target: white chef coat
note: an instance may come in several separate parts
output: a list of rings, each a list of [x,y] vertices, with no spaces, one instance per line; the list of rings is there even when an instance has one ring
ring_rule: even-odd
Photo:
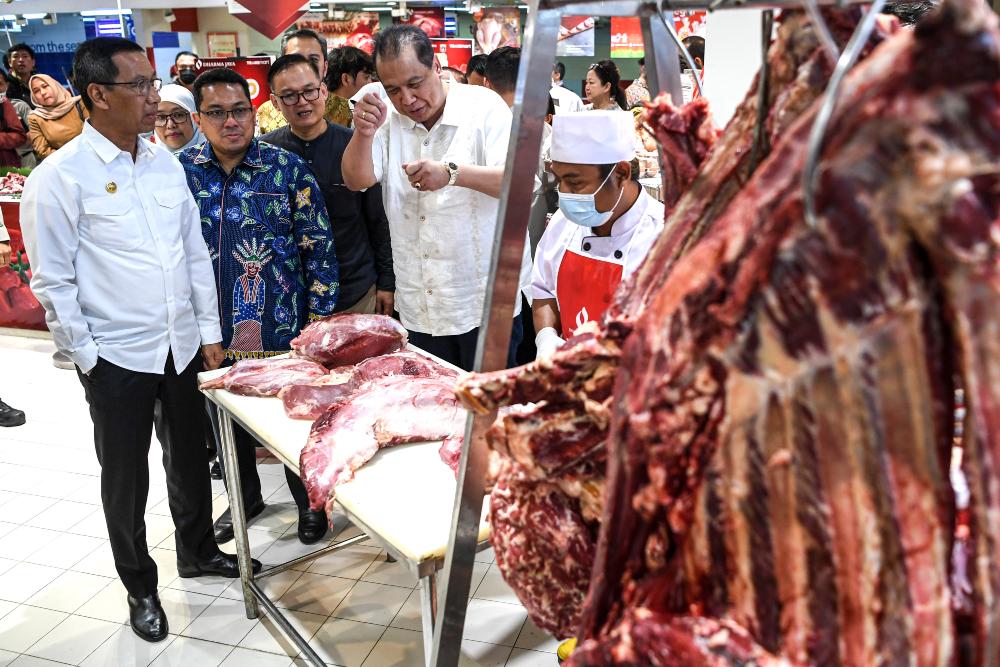
[[[191,361],[201,345],[222,342],[214,275],[208,251],[202,236],[199,213],[179,162],[164,148],[139,138],[135,160],[86,122],[82,134],[42,162],[27,179],[20,206],[22,231],[33,274],[30,287],[46,311],[46,321],[58,349],[68,355],[85,374],[95,366],[99,356],[114,364],[136,372],[163,373],[169,351],[179,374]]]
[[[550,94],[554,101],[556,115],[581,111],[585,108],[580,96],[560,84],[553,84],[550,90]]]
[[[448,186],[432,193],[414,190],[401,165],[423,159],[469,165],[496,167],[506,163],[512,114],[498,94],[480,86],[450,85],[441,119],[429,130],[389,107],[388,118],[375,135],[372,150],[375,177],[381,184],[389,224],[396,280],[395,304],[406,329],[438,336],[464,334],[481,324],[500,200],[468,188]]]
[[[532,278],[532,295],[534,299],[557,299],[559,270],[568,249],[577,254],[622,265],[622,282],[639,267],[663,228],[665,210],[663,205],[640,188],[640,194],[633,206],[612,225],[611,236],[601,237],[594,235],[592,229],[575,224],[569,220],[559,211],[554,214],[537,247]],[[587,285],[580,285],[569,289],[587,291]],[[598,320],[601,313],[591,313],[589,319]],[[560,309],[560,318],[571,316]],[[574,323],[573,329],[587,319]]]

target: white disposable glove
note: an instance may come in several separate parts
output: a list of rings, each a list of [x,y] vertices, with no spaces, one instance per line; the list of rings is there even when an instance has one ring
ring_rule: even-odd
[[[537,351],[536,354],[536,360],[549,357],[566,341],[559,335],[555,329],[551,327],[545,327],[536,334],[535,342]]]

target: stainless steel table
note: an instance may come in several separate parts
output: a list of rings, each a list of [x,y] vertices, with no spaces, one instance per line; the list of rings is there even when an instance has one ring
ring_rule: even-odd
[[[225,466],[247,618],[259,617],[260,607],[302,652],[302,657],[317,667],[326,665],[258,584],[259,580],[369,539],[377,543],[419,579],[425,656],[429,664],[437,609],[437,570],[441,568],[449,537],[452,513],[457,487],[453,472],[438,458],[439,441],[402,445],[382,450],[356,474],[355,479],[338,487],[336,505],[364,534],[343,540],[291,561],[268,567],[255,576],[250,567],[251,559],[238,465]],[[205,395],[218,407],[222,446],[227,463],[236,461],[233,422],[237,423],[285,465],[299,472],[299,455],[309,435],[311,421],[288,419],[279,399],[241,396],[222,390],[204,390]],[[489,527],[485,522],[485,503],[479,530],[479,549],[488,547]],[[199,374],[202,382],[224,373],[226,369]]]

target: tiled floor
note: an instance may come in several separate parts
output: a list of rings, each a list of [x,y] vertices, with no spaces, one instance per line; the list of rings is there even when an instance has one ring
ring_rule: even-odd
[[[55,369],[50,362],[52,343],[46,340],[0,336],[0,397],[27,412],[28,424],[0,431],[0,666],[27,667],[65,664],[90,666],[285,667],[296,664],[297,652],[268,619],[246,620],[238,583],[218,578],[178,579],[173,550],[173,534],[158,443],[154,440],[150,453],[151,488],[147,505],[147,538],[159,567],[160,595],[169,619],[171,636],[163,642],[151,645],[138,639],[129,629],[124,589],[116,578],[100,503],[98,467],[93,448],[92,430],[83,395],[74,373]],[[423,665],[419,598],[415,582],[399,564],[389,564],[379,548],[363,544],[268,579],[265,587],[328,664],[350,667],[398,667]],[[462,650],[464,666],[548,667],[556,665],[556,642],[535,627],[496,570],[490,551],[478,555]],[[259,464],[268,509],[251,530],[251,551],[267,565],[281,562],[312,550],[296,541],[296,513],[277,462],[267,459]],[[221,482],[214,482],[216,517],[227,503]]]

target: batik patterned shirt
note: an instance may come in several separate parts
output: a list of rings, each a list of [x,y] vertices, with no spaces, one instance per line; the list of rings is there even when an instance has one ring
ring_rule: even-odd
[[[224,347],[230,359],[257,358],[288,351],[291,341],[310,320],[333,314],[339,293],[339,270],[331,227],[320,187],[305,162],[293,153],[255,139],[241,162],[227,176],[208,143],[183,151],[179,157],[185,170],[188,185],[200,210],[202,231],[212,259],[217,285]]]

